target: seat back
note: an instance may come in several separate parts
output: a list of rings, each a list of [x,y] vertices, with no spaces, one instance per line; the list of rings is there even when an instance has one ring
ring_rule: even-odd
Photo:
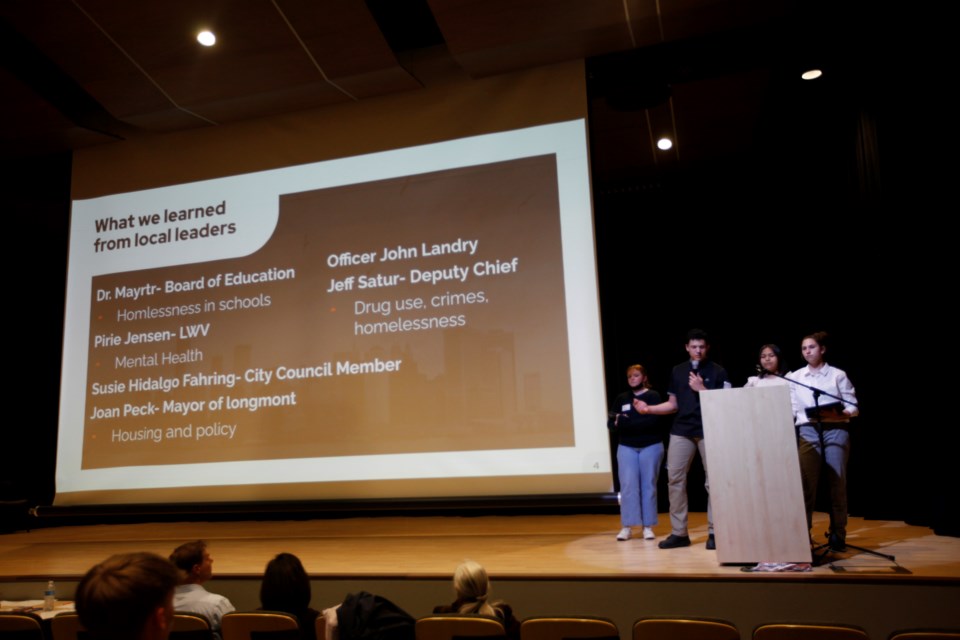
[[[526,619],[520,624],[520,634],[521,640],[565,640],[596,639],[619,640],[619,631],[615,623],[607,619],[587,616],[539,616]]]
[[[415,624],[415,630],[416,640],[452,640],[460,638],[483,637],[505,637],[505,628],[499,619],[488,616],[476,614],[437,614],[418,619]]]
[[[223,640],[293,640],[299,638],[299,626],[296,617],[288,613],[267,611],[257,611],[253,612],[233,612],[224,615],[221,621],[221,633]]]
[[[727,621],[707,618],[665,618],[653,617],[637,619],[633,626],[633,640],[740,640],[740,633],[736,626]]]
[[[171,631],[169,636],[170,640],[213,640],[214,636],[208,620],[205,616],[195,613],[190,613],[182,612],[174,615]]]
[[[954,630],[920,629],[915,630],[899,631],[891,634],[889,640],[960,640],[960,629]]]
[[[77,640],[86,634],[82,626],[78,615],[74,612],[66,612],[57,615],[49,621],[52,640]]]
[[[830,624],[765,624],[756,628],[753,633],[753,640],[869,640],[868,636],[864,630],[853,626]]]
[[[0,613],[0,640],[45,640],[40,617],[31,613],[5,613]]]

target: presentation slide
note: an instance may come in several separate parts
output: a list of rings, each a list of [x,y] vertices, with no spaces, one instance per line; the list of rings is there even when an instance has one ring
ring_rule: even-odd
[[[73,201],[57,476],[57,504],[169,501],[171,487],[180,501],[302,498],[305,493],[283,487],[337,487],[320,498],[391,498],[545,493],[609,491],[610,481],[585,122],[577,120],[211,180]]]

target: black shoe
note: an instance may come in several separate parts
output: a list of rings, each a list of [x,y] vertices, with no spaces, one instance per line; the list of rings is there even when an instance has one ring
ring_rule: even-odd
[[[691,544],[689,536],[678,536],[671,534],[657,545],[662,549],[670,549],[674,548],[687,547]]]
[[[708,538],[705,545],[707,550],[716,550],[716,545],[715,538],[714,534],[709,534]]]
[[[828,534],[828,547],[834,551],[843,551],[846,549],[845,540],[845,533],[833,531]]]

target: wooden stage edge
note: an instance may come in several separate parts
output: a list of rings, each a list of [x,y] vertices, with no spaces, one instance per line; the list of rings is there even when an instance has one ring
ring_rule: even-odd
[[[312,578],[381,578],[386,579],[449,578],[457,564],[467,557],[482,563],[495,580],[634,580],[731,580],[786,579],[822,581],[873,580],[960,582],[960,539],[935,535],[930,529],[889,521],[850,519],[848,543],[897,557],[895,562],[854,550],[832,556],[833,562],[807,573],[744,573],[739,566],[718,566],[715,552],[707,551],[705,513],[691,513],[691,547],[664,551],[656,546],[669,532],[667,518],[662,515],[655,542],[634,538],[623,543],[614,540],[621,523],[616,515],[428,517],[378,517],[296,521],[252,521],[167,523],[54,527],[0,536],[0,580],[78,579],[91,565],[114,553],[144,550],[166,555],[182,541],[200,538],[208,541],[217,578],[259,579],[268,560],[282,550],[299,555]],[[814,531],[826,530],[826,515],[817,513]]]
[[[705,550],[706,526],[704,514],[691,514],[693,547],[660,551],[655,542],[636,539],[617,543],[618,515],[578,515],[557,516],[393,517],[293,521],[137,524],[50,528],[0,536],[0,600],[38,599],[48,579],[56,579],[58,597],[71,600],[79,577],[92,565],[114,553],[147,550],[166,555],[183,540],[207,539],[214,562],[214,578],[206,587],[229,598],[239,611],[258,608],[260,579],[267,560],[283,550],[300,556],[311,576],[312,606],[319,609],[339,603],[346,593],[364,590],[386,596],[417,618],[429,614],[436,605],[453,601],[451,577],[456,565],[467,557],[486,565],[493,582],[492,598],[509,601],[519,619],[540,615],[592,615],[608,618],[618,626],[621,640],[630,640],[633,621],[649,616],[688,616],[718,618],[733,622],[746,640],[757,625],[772,622],[836,622],[862,627],[872,640],[885,640],[895,631],[913,628],[960,628],[960,539],[937,536],[929,529],[898,522],[851,520],[848,542],[896,556],[897,564],[857,552],[837,556],[833,567],[821,565],[808,574],[743,573],[738,566],[718,566],[715,552]],[[664,514],[655,530],[659,541],[670,531]],[[827,516],[818,513],[815,531],[824,531]]]

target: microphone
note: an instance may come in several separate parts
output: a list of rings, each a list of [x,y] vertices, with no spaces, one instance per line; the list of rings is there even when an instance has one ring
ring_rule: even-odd
[[[759,374],[758,378],[764,378],[768,373],[761,365],[757,364],[756,366],[756,370]]]
[[[700,361],[698,360],[692,360],[691,362],[692,372],[694,375],[698,374],[699,364],[700,366]]]

